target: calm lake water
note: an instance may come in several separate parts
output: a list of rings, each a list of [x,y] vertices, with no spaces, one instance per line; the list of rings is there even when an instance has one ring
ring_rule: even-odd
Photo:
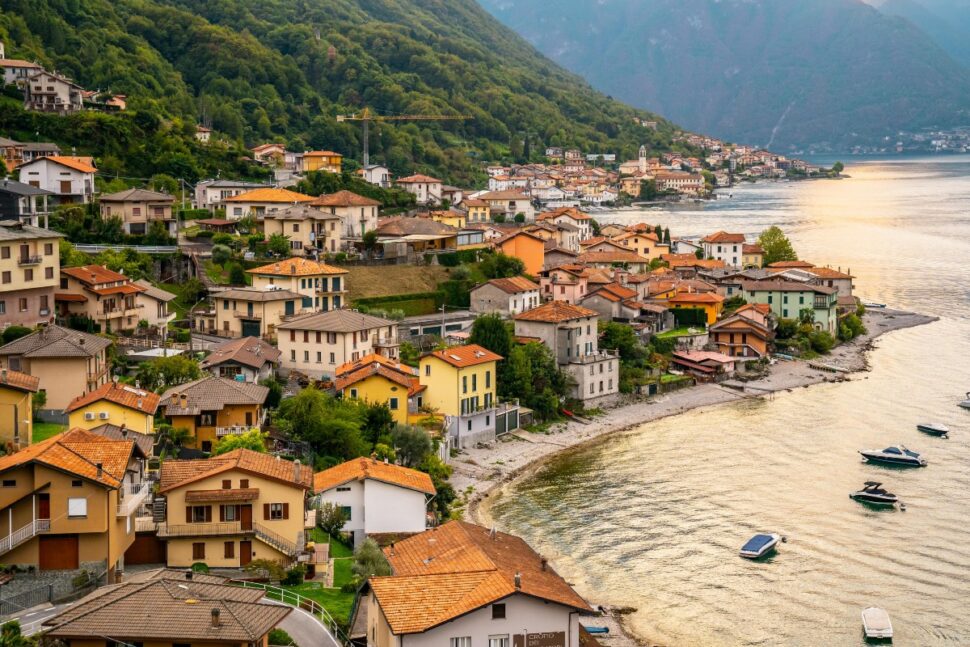
[[[499,497],[490,510],[499,526],[524,536],[537,550],[553,558],[560,572],[594,602],[637,607],[631,623],[644,636],[666,645],[863,645],[860,612],[865,606],[882,606],[891,613],[898,645],[970,645],[970,413],[955,406],[970,384],[970,156],[848,163],[846,180],[754,185],[732,190],[733,197],[693,209],[615,214],[600,221],[645,221],[669,226],[674,235],[702,234],[721,229],[754,234],[775,223],[791,236],[800,257],[852,271],[859,296],[942,318],[937,323],[884,335],[870,357],[872,369],[847,383],[816,386],[764,400],[739,402],[650,423],[585,450],[561,455]],[[881,468],[861,463],[857,450],[901,443],[924,453],[930,466],[916,470]],[[847,498],[867,480],[880,480],[906,504],[907,510],[873,511]],[[757,531],[776,531],[789,539],[769,562],[753,563],[736,557],[739,546]],[[955,431],[947,441],[916,432],[917,421],[943,421]]]

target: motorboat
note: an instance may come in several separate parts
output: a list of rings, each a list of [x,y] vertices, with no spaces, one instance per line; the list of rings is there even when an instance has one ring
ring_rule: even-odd
[[[966,399],[957,404],[959,406],[966,409],[970,409],[970,392],[967,392],[966,395]]]
[[[917,452],[908,449],[902,445],[896,445],[880,450],[860,450],[860,454],[869,462],[897,465],[922,467],[927,465],[927,461]]]
[[[862,611],[863,628],[867,639],[892,639],[893,635],[893,630],[890,618],[888,612],[883,609],[875,607],[869,607]]]
[[[950,432],[949,428],[941,423],[931,422],[929,423],[921,423],[916,426],[919,431],[936,436],[947,437]]]
[[[873,308],[882,309],[887,307],[887,304],[883,303],[873,302],[863,302],[862,305],[867,308]]]
[[[898,501],[898,497],[894,494],[882,489],[880,482],[871,481],[867,481],[862,490],[849,494],[849,498],[862,502],[877,505],[895,505]]]
[[[773,533],[763,533],[761,534],[756,534],[743,545],[739,553],[741,557],[752,559],[757,559],[766,555],[775,549],[776,546],[782,539],[780,535]]]

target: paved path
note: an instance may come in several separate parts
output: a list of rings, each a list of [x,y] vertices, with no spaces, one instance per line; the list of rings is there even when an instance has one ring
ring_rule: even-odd
[[[5,619],[0,624],[11,620],[15,620],[19,621],[23,635],[30,636],[37,633],[43,629],[42,625],[44,621],[62,612],[74,603],[71,603],[49,606],[28,611],[22,614]]]
[[[277,627],[286,631],[299,647],[341,647],[339,642],[333,637],[324,625],[313,616],[304,610],[294,607],[292,611]],[[263,601],[283,606],[290,606],[264,597]]]

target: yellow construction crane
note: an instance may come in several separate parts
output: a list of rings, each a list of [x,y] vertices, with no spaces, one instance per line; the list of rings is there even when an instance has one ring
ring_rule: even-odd
[[[369,165],[369,122],[404,121],[435,121],[472,119],[472,115],[424,115],[420,114],[404,115],[377,115],[365,107],[361,112],[349,115],[339,115],[335,118],[338,122],[351,121],[360,121],[363,125],[363,154],[362,161],[365,168]]]

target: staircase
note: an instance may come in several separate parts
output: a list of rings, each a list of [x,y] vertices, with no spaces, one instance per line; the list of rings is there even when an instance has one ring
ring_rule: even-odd
[[[302,541],[298,544],[290,541],[259,524],[253,523],[252,527],[255,537],[279,551],[292,558],[297,556],[303,549]]]
[[[0,555],[6,553],[39,534],[48,532],[50,529],[50,519],[37,519],[17,530],[7,536],[0,539]]]

